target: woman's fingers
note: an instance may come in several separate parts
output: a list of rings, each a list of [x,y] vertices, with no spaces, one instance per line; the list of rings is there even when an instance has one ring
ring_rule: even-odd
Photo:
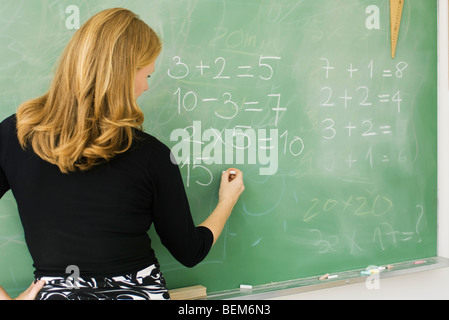
[[[45,284],[45,282],[44,280],[40,280],[36,282],[34,282],[30,285],[28,289],[21,293],[15,300],[35,300],[36,297],[39,292]]]
[[[12,299],[4,289],[0,286],[0,300],[12,300]]]

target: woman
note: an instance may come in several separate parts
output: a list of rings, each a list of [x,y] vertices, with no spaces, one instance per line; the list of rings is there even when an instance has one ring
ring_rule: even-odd
[[[36,280],[45,280],[46,284],[36,297],[40,299],[169,299],[169,295],[147,232],[153,222],[162,242],[176,259],[190,268],[202,261],[219,236],[235,204],[244,188],[241,171],[233,168],[222,173],[217,207],[201,225],[194,226],[179,168],[171,162],[170,150],[158,140],[142,131],[143,115],[135,100],[148,88],[147,81],[155,67],[156,59],[161,50],[161,43],[155,32],[129,10],[116,8],[103,11],[92,17],[76,32],[63,53],[50,88],[45,95],[20,105],[18,112],[0,123],[0,197],[11,188],[17,202],[27,244],[34,263]],[[71,266],[80,273],[69,278],[66,269]]]

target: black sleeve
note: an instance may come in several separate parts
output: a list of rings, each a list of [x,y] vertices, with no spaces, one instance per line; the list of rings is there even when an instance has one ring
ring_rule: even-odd
[[[2,198],[2,197],[10,188],[4,172],[0,165],[0,198]]]
[[[153,187],[155,190],[153,201],[153,209],[155,229],[160,238],[162,243],[177,260],[187,267],[193,267],[204,259],[208,254],[213,243],[213,234],[207,227],[196,227],[194,224],[184,186],[178,165],[172,163],[170,151],[167,147],[161,154],[157,156],[158,160],[157,166],[152,168],[152,174],[154,182]]]
[[[9,132],[11,124],[10,123],[9,119],[7,119],[0,124],[0,199],[10,188],[10,187],[4,171],[4,165],[5,161],[4,161],[7,155],[6,154],[7,139],[9,138]]]

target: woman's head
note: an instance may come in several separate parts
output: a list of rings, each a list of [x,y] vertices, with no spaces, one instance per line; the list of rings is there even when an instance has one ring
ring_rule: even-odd
[[[143,122],[143,114],[136,102],[137,96],[141,94],[141,89],[136,88],[136,77],[141,71],[154,63],[162,48],[161,42],[156,33],[135,14],[127,9],[115,8],[105,10],[95,15],[85,22],[72,38],[62,54],[52,83],[48,91],[44,96],[27,102],[20,106],[17,115],[18,122],[17,126],[19,139],[24,148],[30,141],[35,152],[42,158],[59,166],[62,172],[74,171],[78,168],[85,170],[102,161],[111,159],[118,153],[126,151],[132,144],[132,128],[140,128]]]
[[[74,83],[77,92],[87,94],[94,86],[96,99],[101,99],[109,90],[118,94],[121,99],[133,94],[134,81],[137,70],[147,66],[155,61],[161,50],[161,43],[156,33],[135,14],[127,9],[115,8],[102,11],[91,18],[77,31],[67,46],[62,56],[59,71],[61,77],[69,76]]]

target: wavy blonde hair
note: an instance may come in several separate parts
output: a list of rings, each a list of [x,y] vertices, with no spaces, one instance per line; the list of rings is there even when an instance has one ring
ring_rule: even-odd
[[[35,153],[45,160],[58,166],[63,173],[89,169],[101,162],[106,161],[129,149],[133,140],[133,128],[141,129],[144,116],[137,104],[134,89],[135,74],[137,70],[150,64],[155,61],[162,48],[161,42],[156,33],[132,12],[126,9],[116,8],[103,11],[90,18],[74,35],[62,54],[52,83],[46,94],[41,97],[22,103],[17,112],[17,131],[20,144],[24,149],[31,144]]]

